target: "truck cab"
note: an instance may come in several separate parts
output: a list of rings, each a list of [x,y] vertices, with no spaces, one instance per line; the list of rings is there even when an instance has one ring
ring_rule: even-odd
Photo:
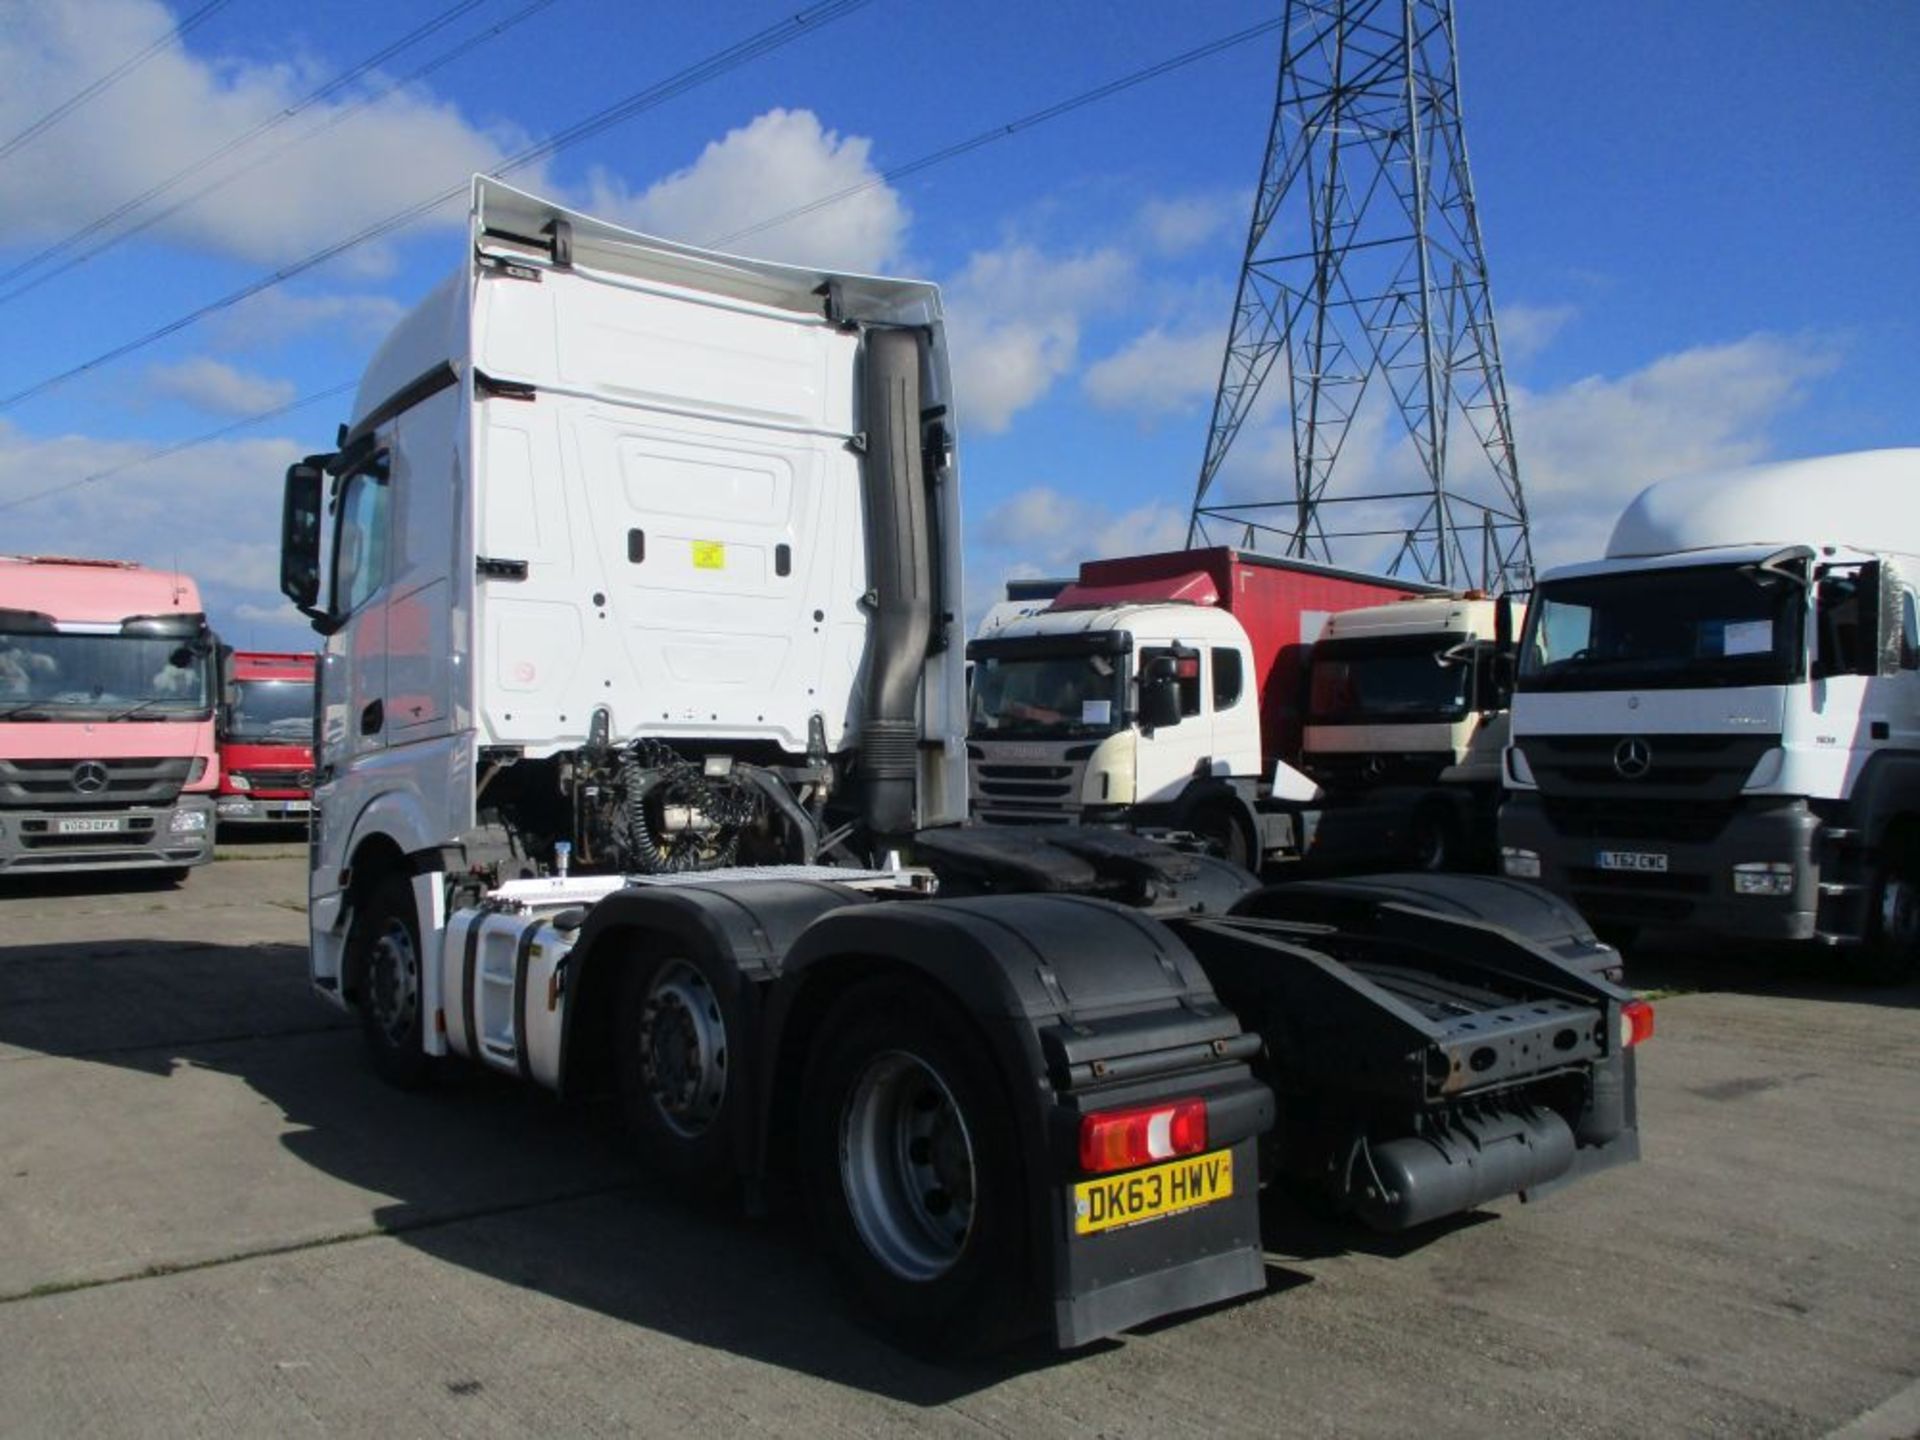
[[[1643,490],[1617,522],[1605,559],[1542,575],[1522,641],[1500,830],[1504,870],[1570,896],[1593,921],[1625,930],[1650,925],[1848,947],[1883,974],[1908,974],[1920,956],[1920,530],[1920,449],[1833,456],[1662,482]]]
[[[974,815],[985,822],[1003,824],[1099,823],[1142,812],[1172,814],[1188,802],[1195,781],[1229,782],[1258,775],[1260,760],[1259,712],[1249,681],[1254,672],[1250,643],[1240,622],[1218,608],[1188,604],[1058,607],[1045,612],[1013,620],[970,647],[974,673],[968,744]]]
[[[1418,597],[1331,614],[1314,645],[1309,662],[1308,701],[1299,768],[1319,784],[1329,809],[1316,834],[1317,848],[1330,852],[1344,840],[1358,852],[1405,851],[1420,868],[1443,869],[1465,860],[1491,862],[1509,720],[1514,626],[1509,601],[1468,595]]]
[[[177,879],[212,857],[214,791],[219,777],[214,735],[216,644],[191,578],[122,561],[26,556],[0,558],[0,873],[19,875],[113,869],[144,870]]]
[[[313,779],[314,657],[310,652],[227,651],[222,654],[224,679],[219,732],[221,767],[216,810],[220,827],[304,823],[310,810]]]

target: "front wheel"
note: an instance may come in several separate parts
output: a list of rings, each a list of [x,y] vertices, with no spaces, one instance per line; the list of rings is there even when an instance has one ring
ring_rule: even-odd
[[[1920,975],[1920,863],[1911,852],[1883,860],[1876,870],[1870,896],[1869,926],[1866,942],[1856,954],[1854,967],[1867,984],[1898,985]]]
[[[1410,860],[1415,869],[1431,873],[1446,872],[1457,863],[1461,844],[1457,824],[1453,816],[1443,809],[1430,805],[1414,814],[1409,837]]]
[[[1260,869],[1254,843],[1244,823],[1231,809],[1216,804],[1203,811],[1193,822],[1194,830],[1206,840],[1218,855],[1232,863],[1257,875]]]
[[[998,1348],[1017,1338],[1035,1323],[1023,1198],[1028,1184],[1006,1092],[977,1036],[942,995],[920,984],[885,981],[861,986],[844,996],[824,1021],[804,1083],[800,1159],[808,1209],[828,1251],[888,1334],[911,1350],[946,1357]]]
[[[346,956],[350,972],[359,976],[358,1008],[363,1035],[374,1070],[389,1083],[403,1089],[419,1088],[431,1077],[431,1059],[423,1051],[422,955],[411,885],[404,876],[390,875],[381,880],[361,907],[349,929]]]

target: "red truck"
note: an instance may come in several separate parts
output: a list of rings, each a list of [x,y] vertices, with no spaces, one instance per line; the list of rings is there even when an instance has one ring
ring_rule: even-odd
[[[313,782],[314,656],[306,652],[228,651],[225,656],[225,682],[219,739],[221,779],[215,808],[220,826],[304,822],[310,811]]]

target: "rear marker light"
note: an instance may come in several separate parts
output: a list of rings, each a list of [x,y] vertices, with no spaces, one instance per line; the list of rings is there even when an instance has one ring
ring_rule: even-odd
[[[1202,1153],[1208,1145],[1206,1102],[1196,1098],[1158,1105],[1094,1113],[1082,1116],[1079,1137],[1079,1159],[1083,1172],[1098,1173],[1128,1169],[1179,1156]]]
[[[1622,1048],[1630,1048],[1652,1037],[1655,1030],[1655,1014],[1653,1004],[1644,1000],[1631,1000],[1622,1006],[1620,1024],[1620,1039]]]

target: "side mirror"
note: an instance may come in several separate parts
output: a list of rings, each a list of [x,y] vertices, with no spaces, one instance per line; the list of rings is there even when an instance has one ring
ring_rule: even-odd
[[[1142,728],[1153,729],[1180,724],[1182,714],[1176,663],[1172,657],[1160,656],[1149,661],[1141,677],[1140,709],[1139,720]]]
[[[320,592],[320,543],[323,500],[324,472],[318,462],[325,457],[310,457],[288,468],[285,478],[281,537],[281,590],[302,613],[318,623],[331,617],[317,606]]]

